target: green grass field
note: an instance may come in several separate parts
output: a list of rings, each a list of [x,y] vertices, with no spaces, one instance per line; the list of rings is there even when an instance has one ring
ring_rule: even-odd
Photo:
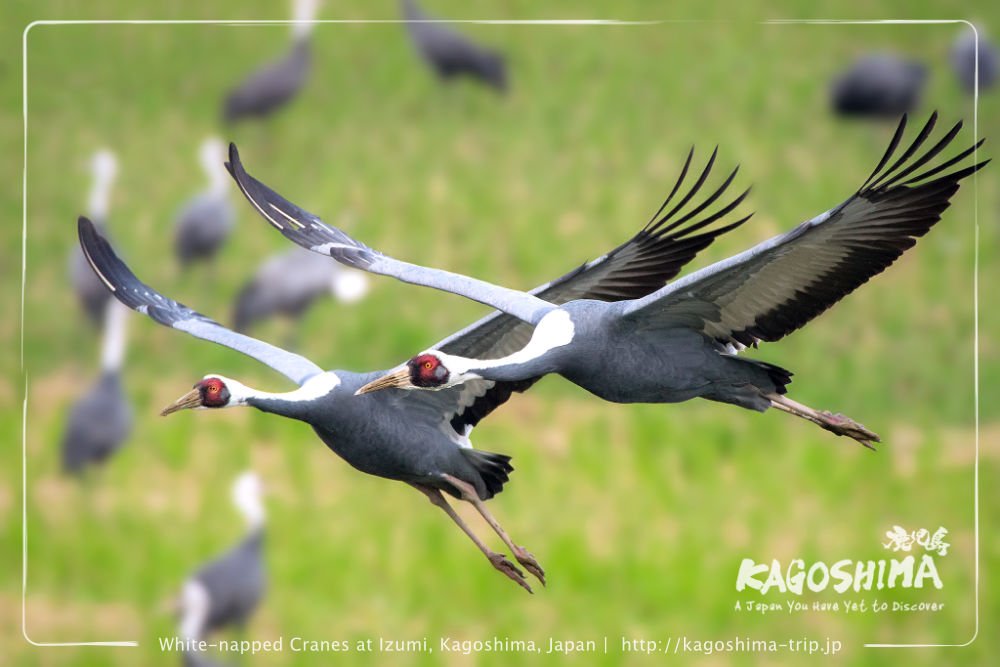
[[[963,118],[971,143],[973,106],[947,68],[947,52],[959,26],[763,25],[762,19],[804,16],[801,10],[745,3],[733,12],[717,1],[665,7],[643,2],[544,7],[540,3],[425,1],[427,10],[446,17],[702,19],[640,26],[465,25],[462,30],[509,53],[512,94],[502,99],[471,84],[442,88],[415,59],[400,24],[330,24],[317,27],[311,81],[299,99],[273,122],[223,131],[217,123],[222,92],[287,45],[286,26],[130,25],[36,26],[28,37],[27,261],[23,333],[19,321],[21,213],[20,35],[37,18],[286,18],[283,3],[235,2],[150,8],[106,0],[81,9],[62,2],[13,4],[3,24],[3,205],[10,217],[2,233],[4,383],[0,387],[2,553],[0,663],[18,665],[170,665],[181,659],[156,647],[175,627],[163,606],[193,568],[237,540],[242,528],[228,501],[230,480],[251,466],[267,484],[269,595],[245,635],[252,639],[428,639],[434,654],[261,654],[242,664],[509,664],[510,653],[444,654],[437,639],[609,640],[611,650],[577,660],[603,663],[796,664],[800,653],[645,656],[620,652],[621,638],[835,639],[852,664],[986,664],[1000,648],[994,628],[1000,612],[1000,507],[994,487],[1000,468],[1000,313],[996,309],[999,189],[995,164],[964,185],[939,226],[896,266],[799,333],[749,354],[795,371],[791,395],[801,402],[850,414],[884,436],[877,454],[775,411],[761,415],[703,401],[671,406],[606,404],[555,376],[513,400],[475,429],[476,447],[513,455],[516,474],[490,506],[514,537],[537,555],[551,583],[530,597],[490,569],[466,538],[411,488],[359,474],[330,453],[306,426],[246,410],[157,417],[157,411],[211,371],[269,390],[287,390],[286,380],[236,353],[132,316],[125,383],[137,414],[132,439],[108,467],[82,485],[59,474],[59,444],[67,410],[96,372],[98,338],[86,325],[68,287],[67,260],[88,187],[87,159],[99,146],[113,147],[122,167],[112,200],[111,231],[123,257],[151,286],[225,323],[238,288],[264,256],[288,246],[233,190],[238,230],[212,270],[180,275],[171,252],[173,213],[204,182],[195,157],[200,139],[213,132],[238,143],[248,170],[292,199],[390,255],[527,289],[608,251],[640,228],[670,189],[691,143],[703,158],[719,144],[720,174],[738,163],[737,188],[753,184],[751,223],[715,243],[690,266],[705,267],[833,206],[857,188],[880,158],[894,126],[834,120],[826,109],[826,81],[859,52],[886,47],[923,59],[932,69],[917,122],[937,108],[945,125]],[[943,589],[804,594],[801,601],[872,600],[945,603],[938,613],[735,612],[739,561],[887,559],[884,533],[897,523],[909,529],[947,527],[952,548],[938,563]],[[487,312],[463,299],[375,278],[369,299],[355,306],[319,305],[304,322],[301,351],[325,368],[389,368]],[[975,632],[974,462],[975,458],[974,273],[978,205],[980,448],[979,638],[968,648],[877,650],[863,643],[966,643]],[[37,648],[20,637],[21,426],[27,387],[28,634],[37,642],[139,640],[140,648]],[[856,1],[816,4],[808,17],[931,18],[967,16],[962,3],[888,3],[878,8]],[[320,18],[396,18],[396,3],[329,3]],[[1000,134],[1000,96],[981,97],[978,135],[990,138],[979,156],[991,157]],[[288,328],[272,322],[253,333],[280,344]],[[1000,31],[1000,13],[983,5],[974,18]],[[545,654],[520,656],[530,662],[560,661]],[[772,592],[766,601],[797,600]]]

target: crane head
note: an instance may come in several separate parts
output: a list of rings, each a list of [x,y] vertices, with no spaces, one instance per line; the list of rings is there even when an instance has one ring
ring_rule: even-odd
[[[450,372],[438,355],[433,353],[423,353],[412,358],[406,363],[410,381],[414,386],[421,388],[440,388],[448,385],[450,377]]]
[[[185,409],[212,408],[223,408],[235,404],[232,393],[227,385],[227,380],[221,376],[209,375],[194,385],[192,390],[161,411],[161,417]]]
[[[362,387],[355,393],[358,395],[389,388],[414,389],[429,389],[433,390],[446,388],[463,381],[461,377],[452,374],[446,362],[445,355],[432,351],[417,355],[409,360],[406,365],[371,382]]]

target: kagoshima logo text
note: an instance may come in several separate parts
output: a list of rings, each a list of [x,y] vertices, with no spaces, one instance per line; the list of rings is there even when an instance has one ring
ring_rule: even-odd
[[[838,593],[904,588],[944,588],[934,558],[946,556],[950,544],[944,540],[948,532],[943,526],[932,532],[924,528],[910,532],[898,525],[885,533],[887,540],[880,545],[895,554],[889,558],[874,560],[841,559],[833,562],[817,561],[809,563],[802,559],[791,559],[787,564],[775,559],[768,563],[746,558],[740,564],[735,588],[739,593],[749,588],[765,595],[772,591],[802,595],[805,591],[820,592],[831,589]]]

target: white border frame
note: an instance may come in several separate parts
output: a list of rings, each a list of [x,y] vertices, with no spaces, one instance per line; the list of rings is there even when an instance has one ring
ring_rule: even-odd
[[[138,19],[134,20],[36,20],[27,25],[22,34],[22,104],[24,141],[22,191],[21,308],[20,365],[24,383],[22,415],[22,576],[21,629],[25,641],[36,647],[93,646],[116,647],[139,647],[139,641],[45,642],[36,642],[29,636],[26,625],[27,607],[27,549],[28,539],[27,508],[27,434],[28,378],[24,363],[24,351],[27,224],[28,97],[28,67],[27,46],[30,29],[43,25],[87,25],[110,24],[163,25],[175,24],[192,25],[292,25],[301,23],[324,24],[352,24],[365,23],[386,24],[407,23],[399,19],[385,20],[155,20]],[[975,626],[973,636],[965,643],[919,644],[864,643],[864,648],[903,648],[968,647],[978,638],[980,626],[980,522],[979,518],[980,500],[979,467],[980,452],[979,365],[979,259],[978,172],[973,175],[973,212],[974,234],[973,294],[974,310],[973,328],[974,440],[975,446],[974,469],[974,556]],[[857,25],[882,24],[965,24],[974,31],[976,49],[973,97],[973,143],[978,143],[979,77],[979,34],[975,26],[965,19],[909,20],[774,19],[758,22],[763,25],[825,25],[834,24]],[[716,23],[709,20],[670,20],[636,21],[593,19],[543,20],[429,20],[420,22],[435,23],[458,23],[514,25],[661,25],[677,23]],[[978,148],[973,153],[973,163],[978,162]]]

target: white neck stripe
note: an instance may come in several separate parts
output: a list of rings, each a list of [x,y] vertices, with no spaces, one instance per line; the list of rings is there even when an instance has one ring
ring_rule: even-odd
[[[314,400],[327,395],[342,383],[340,379],[332,370],[308,378],[302,385],[293,391],[285,392],[264,392],[249,387],[238,381],[216,374],[207,375],[204,379],[216,377],[223,381],[230,393],[230,403],[225,407],[232,407],[246,405],[249,399],[278,400],[292,402],[304,402]]]
[[[505,357],[489,360],[480,360],[453,356],[435,352],[453,375],[461,375],[467,373],[472,369],[487,369],[510,365],[524,364],[540,357],[554,349],[567,345],[573,340],[575,328],[568,312],[560,308],[549,312],[540,320],[533,333],[531,338],[525,347]]]

